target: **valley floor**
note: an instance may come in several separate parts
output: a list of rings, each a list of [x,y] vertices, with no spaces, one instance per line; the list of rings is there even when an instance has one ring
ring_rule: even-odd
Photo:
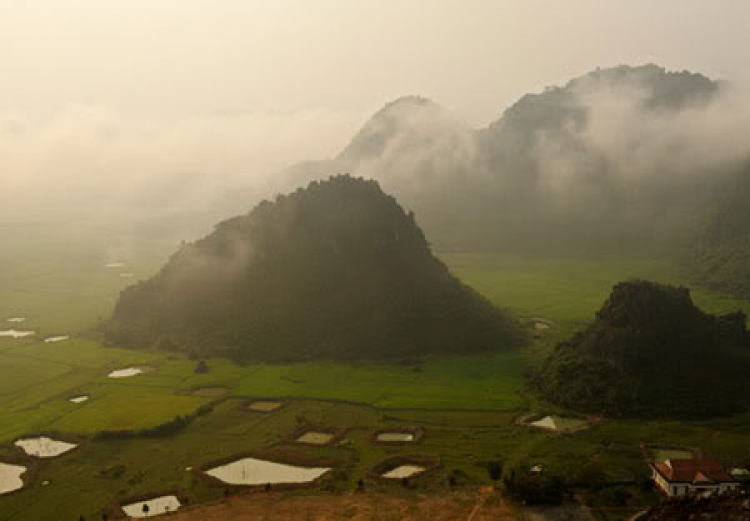
[[[172,246],[135,248],[135,241],[116,238],[120,230],[67,232],[63,229],[20,229],[6,240],[10,254],[0,257],[0,328],[36,330],[36,336],[18,339],[0,338],[0,462],[28,466],[24,489],[0,497],[0,521],[101,519],[102,512],[116,513],[127,498],[175,491],[190,502],[189,508],[166,519],[269,519],[437,520],[530,519],[588,519],[580,508],[515,510],[481,487],[492,485],[487,464],[498,461],[507,472],[539,466],[549,473],[597,485],[576,492],[598,520],[623,521],[634,509],[658,499],[640,485],[649,477],[642,444],[689,448],[731,464],[750,464],[750,414],[704,422],[606,420],[580,432],[560,433],[518,425],[518,417],[530,413],[570,415],[523,392],[523,373],[558,343],[589,322],[615,282],[637,277],[680,283],[680,271],[664,259],[576,259],[464,254],[442,256],[453,272],[500,307],[510,309],[526,326],[534,342],[520,351],[502,350],[487,356],[433,358],[402,364],[365,364],[319,363],[239,366],[223,360],[208,360],[209,373],[195,374],[196,362],[170,353],[105,348],[97,338],[96,323],[110,314],[118,292],[133,281],[107,265],[125,263],[137,280],[155,272]],[[317,486],[291,492],[252,493],[224,488],[206,480],[197,470],[215,461],[249,453],[267,458],[332,462],[337,470]],[[435,466],[413,481],[411,489],[372,478],[382,461],[419,457]],[[16,439],[45,433],[79,444],[78,448],[57,458],[34,460],[12,444]],[[147,430],[210,404],[214,408],[180,430],[165,437],[97,438],[101,430]],[[750,311],[750,303],[695,289],[696,303],[708,312]],[[372,443],[375,431],[394,429],[419,429],[425,433],[418,443],[389,445]],[[320,447],[294,443],[299,430],[314,427],[335,430],[341,443]],[[111,380],[108,372],[131,366],[148,366],[154,370],[131,378]],[[250,410],[247,405],[258,398],[283,400],[282,408],[268,413]],[[44,343],[44,337],[71,335],[67,341]],[[134,248],[126,258],[105,253],[126,251],[123,243]],[[361,478],[367,483],[367,493],[354,492]],[[10,317],[26,317],[25,323],[5,323]],[[453,476],[460,488],[451,492],[447,485]],[[75,404],[70,398],[86,395],[89,400]]]

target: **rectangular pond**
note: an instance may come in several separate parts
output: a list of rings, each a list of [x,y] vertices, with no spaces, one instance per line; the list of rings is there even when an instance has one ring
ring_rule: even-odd
[[[330,470],[330,468],[310,468],[277,463],[253,458],[244,458],[228,464],[219,466],[206,471],[207,475],[214,477],[225,483],[233,485],[295,484],[312,482]]]
[[[74,449],[78,445],[45,437],[36,437],[38,438],[21,439],[16,441],[15,445],[20,448],[28,455],[41,458],[50,458],[58,456]]]
[[[376,435],[376,440],[380,442],[388,442],[393,443],[402,442],[413,442],[415,438],[414,433],[400,432],[383,432]]]
[[[318,445],[324,445],[329,443],[334,439],[334,435],[329,433],[317,431],[308,431],[297,438],[296,442]]]
[[[401,465],[393,469],[382,474],[382,477],[392,479],[399,479],[408,478],[425,471],[425,468],[417,465],[405,464],[406,465]]]
[[[144,501],[137,502],[127,505],[121,507],[127,516],[134,518],[143,518],[155,516],[176,511],[182,506],[179,500],[175,495],[167,495],[154,498]]]

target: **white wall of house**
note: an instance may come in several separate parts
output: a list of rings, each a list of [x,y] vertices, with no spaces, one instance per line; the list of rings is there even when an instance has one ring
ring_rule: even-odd
[[[652,468],[652,475],[653,479],[659,488],[663,490],[668,496],[680,496],[689,493],[699,492],[724,493],[739,488],[740,483],[727,483],[713,484],[695,485],[688,483],[671,483],[664,478],[657,470]]]

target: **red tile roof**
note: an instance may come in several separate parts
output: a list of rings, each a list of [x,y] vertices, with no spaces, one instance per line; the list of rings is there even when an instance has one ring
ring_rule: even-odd
[[[653,466],[668,482],[680,482],[684,483],[703,482],[710,480],[718,483],[735,482],[735,479],[724,470],[719,462],[712,460],[700,460],[677,459],[654,463]]]

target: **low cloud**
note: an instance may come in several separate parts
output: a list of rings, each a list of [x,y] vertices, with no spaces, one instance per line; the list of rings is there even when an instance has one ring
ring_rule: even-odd
[[[35,220],[48,213],[94,213],[119,209],[123,211],[159,212],[187,209],[212,202],[213,198],[239,186],[263,186],[271,173],[294,162],[311,157],[332,156],[340,150],[359,124],[362,116],[320,109],[288,114],[248,114],[195,117],[172,120],[151,120],[123,115],[103,108],[78,106],[68,108],[46,119],[33,119],[11,114],[0,115],[0,220]]]

